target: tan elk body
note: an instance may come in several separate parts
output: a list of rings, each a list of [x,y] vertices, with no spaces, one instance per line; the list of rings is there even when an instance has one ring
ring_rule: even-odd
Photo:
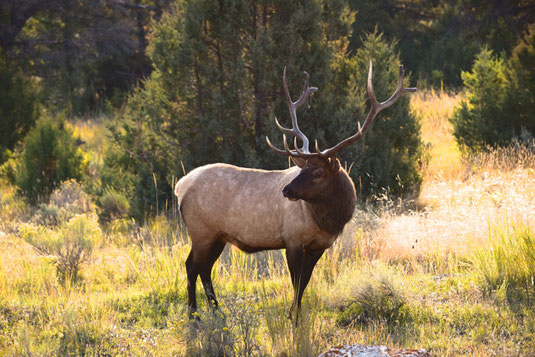
[[[195,169],[182,179],[175,187],[179,203],[183,208],[183,216],[191,235],[214,236],[223,235],[224,240],[247,252],[271,249],[281,249],[291,244],[308,245],[313,239],[317,241],[316,245],[326,248],[332,244],[332,238],[327,234],[322,234],[321,230],[311,222],[312,218],[303,201],[290,201],[281,194],[282,189],[298,175],[300,169],[295,167],[282,171],[272,171],[245,169],[225,164],[212,164]],[[193,246],[203,242],[192,241]],[[307,237],[307,241],[303,241],[300,237]]]
[[[292,121],[292,129],[283,128],[276,120],[277,125],[284,134],[284,150],[276,149],[268,139],[268,145],[277,153],[291,158],[297,165],[286,170],[265,170],[242,168],[226,164],[212,164],[197,168],[179,180],[175,188],[181,213],[191,239],[191,251],[186,262],[188,281],[188,305],[192,314],[196,309],[195,282],[200,275],[209,303],[218,306],[211,280],[211,268],[228,242],[247,252],[278,249],[286,249],[286,256],[295,294],[292,310],[298,312],[303,292],[310,279],[314,266],[325,250],[331,246],[352,216],[356,200],[355,188],[353,183],[334,155],[344,147],[362,138],[364,132],[369,129],[377,113],[393,104],[403,92],[415,90],[403,87],[403,70],[401,66],[397,90],[390,99],[382,103],[376,102],[372,84],[372,66],[370,62],[368,90],[372,106],[362,128],[359,122],[357,133],[327,150],[320,151],[316,142],[316,152],[310,152],[308,139],[298,128],[296,110],[318,89],[310,86],[308,73],[303,93],[297,102],[292,102],[287,87],[285,70],[283,76],[283,83]],[[294,135],[294,148],[290,149],[285,134]],[[298,146],[298,138],[303,146]]]
[[[212,164],[195,169],[183,178],[176,186],[175,193],[182,208],[182,214],[190,235],[197,236],[214,237],[218,236],[246,252],[285,248],[293,246],[316,250],[329,248],[342,230],[325,228],[321,221],[316,221],[313,206],[304,200],[290,201],[281,194],[283,188],[296,178],[302,169],[296,166],[285,170],[268,170],[247,169],[225,164]],[[338,197],[335,201],[347,200],[345,217],[342,217],[342,221],[349,219],[355,205],[355,193],[353,184],[344,170],[340,169],[338,174],[347,181],[345,197]],[[192,241],[192,245],[204,244],[200,241]],[[338,225],[341,229],[346,222],[341,222]]]

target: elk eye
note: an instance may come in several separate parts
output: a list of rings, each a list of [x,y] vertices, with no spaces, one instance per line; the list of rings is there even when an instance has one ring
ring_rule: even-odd
[[[321,170],[317,170],[312,173],[313,179],[318,179],[322,177],[323,175],[323,170],[319,169]]]

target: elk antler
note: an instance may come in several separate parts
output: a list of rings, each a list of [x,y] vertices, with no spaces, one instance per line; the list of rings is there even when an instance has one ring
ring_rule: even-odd
[[[277,126],[283,133],[283,139],[285,150],[281,150],[273,146],[268,137],[266,136],[267,142],[271,149],[280,154],[288,156],[299,156],[299,153],[303,153],[310,154],[309,149],[309,140],[304,133],[301,132],[298,125],[296,111],[301,105],[305,103],[307,99],[315,93],[319,89],[316,87],[310,87],[309,84],[310,75],[306,72],[304,72],[306,77],[303,92],[300,97],[296,102],[293,102],[289,93],[286,78],[286,65],[283,71],[283,85],[288,104],[289,109],[292,122],[292,129],[282,127],[275,116],[275,122]],[[294,143],[295,151],[290,150],[286,138],[286,134],[294,135]],[[298,138],[302,141],[303,145],[301,149],[298,148],[297,143]]]
[[[322,151],[319,148],[317,141],[315,141],[315,146],[316,152],[311,153],[308,149],[308,140],[304,134],[298,129],[296,113],[296,109],[305,101],[308,96],[309,92],[314,93],[318,88],[308,88],[309,76],[305,71],[307,78],[304,92],[298,102],[292,103],[287,89],[285,71],[283,75],[283,80],[285,92],[288,99],[293,128],[290,130],[281,126],[275,117],[276,123],[280,130],[286,133],[294,135],[294,144],[295,150],[290,150],[287,143],[285,134],[283,139],[285,150],[281,150],[273,146],[268,137],[266,137],[269,147],[280,155],[306,158],[321,157],[329,157],[333,156],[339,151],[352,143],[361,139],[366,131],[370,128],[375,118],[380,111],[391,106],[405,92],[415,92],[417,88],[405,88],[403,85],[404,75],[403,66],[399,66],[398,86],[393,95],[386,101],[381,103],[377,102],[373,88],[372,81],[372,62],[370,62],[367,87],[369,96],[371,103],[371,108],[361,128],[360,121],[357,121],[358,127],[357,133],[349,137],[330,148]],[[297,140],[298,136],[303,142],[303,146],[300,150],[297,145]]]

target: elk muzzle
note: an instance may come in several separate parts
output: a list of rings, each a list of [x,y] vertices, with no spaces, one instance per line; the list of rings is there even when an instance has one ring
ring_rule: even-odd
[[[283,188],[282,192],[284,197],[289,199],[291,201],[296,201],[300,199],[301,198],[297,196],[294,191],[291,187],[291,183],[290,183]]]

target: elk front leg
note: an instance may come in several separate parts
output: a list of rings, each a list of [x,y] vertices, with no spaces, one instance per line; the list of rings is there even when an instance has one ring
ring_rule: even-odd
[[[296,248],[288,248],[286,251],[286,256],[294,290],[294,298],[292,306],[289,313],[289,317],[292,318],[294,311],[296,318],[296,324],[298,319],[298,315],[301,307],[301,301],[304,291],[310,280],[314,268],[317,262],[323,254],[324,250],[309,251],[304,249]]]

